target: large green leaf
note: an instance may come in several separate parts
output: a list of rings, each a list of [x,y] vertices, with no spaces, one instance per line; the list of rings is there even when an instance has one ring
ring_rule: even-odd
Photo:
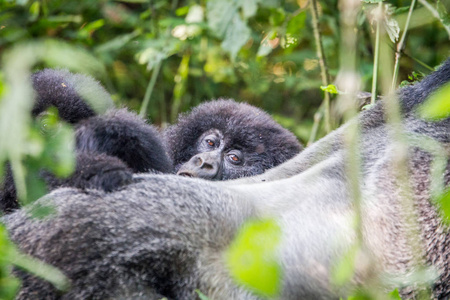
[[[450,117],[450,84],[447,84],[441,88],[429,97],[429,99],[422,105],[418,108],[418,112],[421,117],[428,120],[432,120],[436,121]]]
[[[248,287],[258,294],[266,296],[274,296],[279,295],[281,274],[281,269],[277,262],[276,252],[281,238],[281,231],[277,223],[272,220],[266,220],[264,221],[251,221],[246,223],[241,229],[227,251],[227,262],[231,275],[241,284]]]
[[[230,53],[231,58],[234,59],[239,51],[242,47],[247,42],[250,37],[251,32],[245,22],[241,20],[241,18],[237,15],[235,15],[226,32],[225,38],[222,43],[221,46],[223,49]]]

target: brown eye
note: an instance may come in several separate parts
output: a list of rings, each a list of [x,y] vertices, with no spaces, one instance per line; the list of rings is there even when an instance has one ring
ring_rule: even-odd
[[[228,156],[231,157],[229,158],[235,162],[239,161],[239,159],[236,155],[232,154]]]
[[[215,144],[213,140],[209,139],[206,140],[206,141],[209,146],[213,147]]]
[[[233,164],[234,165],[239,165],[243,164],[244,156],[242,152],[236,149],[232,150],[227,153],[227,161]]]

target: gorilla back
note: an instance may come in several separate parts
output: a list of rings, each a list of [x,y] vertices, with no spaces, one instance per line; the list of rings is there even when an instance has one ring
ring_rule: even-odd
[[[354,226],[354,208],[345,171],[345,158],[348,153],[343,143],[345,125],[287,162],[253,179],[225,183],[207,181],[170,175],[143,175],[135,178],[135,182],[122,190],[107,194],[100,191],[83,192],[71,189],[60,189],[39,200],[37,205],[54,205],[57,213],[44,220],[32,219],[25,208],[3,218],[11,237],[23,251],[61,269],[72,282],[72,288],[65,294],[58,293],[50,284],[21,272],[17,274],[24,280],[18,299],[25,299],[32,295],[36,298],[91,299],[115,298],[154,299],[165,297],[176,299],[192,299],[196,297],[194,290],[198,289],[213,299],[259,299],[232,280],[223,255],[241,225],[249,219],[272,218],[279,224],[282,232],[277,252],[278,262],[282,270],[281,299],[327,299],[347,295],[329,282],[333,268],[354,244],[357,235]],[[416,267],[412,248],[408,241],[408,226],[405,222],[401,203],[404,198],[392,169],[396,156],[390,136],[390,127],[384,123],[382,102],[375,107],[363,113],[358,119],[362,126],[361,147],[362,169],[360,180],[362,188],[362,234],[369,254],[376,261],[380,276],[401,276],[409,274]],[[433,296],[438,299],[450,296],[450,236],[430,198],[430,165],[434,156],[419,148],[410,146],[408,162],[422,247],[423,260],[438,271],[439,276],[433,283]],[[428,95],[444,83],[450,81],[450,60],[439,70],[421,82],[400,92],[404,106],[404,132],[411,137],[423,135],[436,141],[448,150],[450,142],[450,119],[431,123],[416,119],[411,110]],[[357,268],[354,282],[361,282],[372,270]],[[450,167],[448,162],[443,177],[448,186],[450,179]],[[403,294],[411,297],[412,289],[404,288]],[[383,286],[387,291],[396,287],[393,283]]]

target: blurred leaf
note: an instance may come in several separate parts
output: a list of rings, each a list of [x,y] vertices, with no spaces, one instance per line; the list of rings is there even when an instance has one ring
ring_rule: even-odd
[[[327,86],[320,86],[321,90],[322,90],[331,94],[340,94],[340,93],[335,85],[331,84]]]
[[[237,13],[237,7],[234,0],[211,0],[207,2],[207,16],[208,26],[210,27],[213,34],[220,38],[224,37],[227,31],[230,24]]]
[[[189,11],[185,19],[186,23],[196,23],[203,22],[204,18],[204,14],[203,7],[202,7],[199,5],[194,5],[189,8]]]
[[[176,15],[178,16],[182,16],[187,15],[187,14],[189,11],[190,7],[188,6],[182,6],[184,7],[177,8],[175,12]]]
[[[85,39],[91,37],[93,33],[94,32],[98,29],[104,26],[105,22],[104,19],[101,19],[91,22],[88,23],[81,28],[78,32],[78,36]]]
[[[6,260],[10,262],[16,266],[29,272],[49,282],[59,290],[64,291],[69,288],[69,282],[62,272],[56,268],[21,253],[17,250],[10,244],[11,246],[7,248],[5,255],[0,258],[0,260]],[[3,227],[4,232],[4,227],[0,226],[0,231]]]
[[[389,36],[390,40],[394,43],[398,40],[399,36],[400,30],[398,23],[393,17],[392,19],[392,14],[394,13],[394,9],[395,8],[390,5],[385,5],[384,22],[383,22],[385,29]]]
[[[266,36],[261,43],[260,47],[258,48],[257,57],[261,57],[266,56],[271,53],[273,49],[270,43],[268,36]]]
[[[246,24],[241,18],[238,11],[238,5],[235,1],[227,0],[212,0],[207,2],[207,14],[208,24],[212,32],[217,36],[222,39],[221,47],[230,54],[231,58],[233,61],[242,46],[249,40],[251,31]]]
[[[132,33],[120,35],[117,36],[111,40],[105,43],[101,44],[95,48],[95,52],[99,53],[104,52],[109,52],[119,50],[140,34],[140,30],[136,30],[132,32]]]
[[[189,72],[189,67],[190,55],[185,54],[180,63],[177,74],[174,79],[175,85],[173,93],[174,97],[173,102],[172,114],[171,118],[173,122],[175,122],[180,111],[181,103],[182,96],[184,95],[186,88],[186,84]]]
[[[450,223],[450,188],[447,188],[441,195],[437,197],[436,202],[438,204],[439,210],[443,216],[443,220],[448,226]]]
[[[438,90],[431,95],[422,105],[418,107],[417,111],[418,111],[420,117],[429,120],[438,121],[450,117],[450,84],[446,84]]]
[[[258,3],[262,1],[263,0],[241,0],[241,6],[243,14],[244,19],[247,19],[254,16],[256,14],[258,6]]]
[[[10,277],[10,269],[9,265],[12,264],[48,281],[54,285],[58,289],[63,291],[68,289],[69,283],[65,276],[57,269],[53,267],[28,256],[20,253],[13,244],[9,241],[7,231],[4,226],[0,223],[0,299],[13,299],[17,289],[20,285],[20,281],[15,278]]]
[[[297,0],[297,5],[298,3],[299,7],[303,9],[304,8],[306,8],[309,3],[309,0]]]
[[[398,289],[394,289],[393,291],[389,293],[390,299],[395,300],[402,300],[400,295]]]
[[[332,275],[332,282],[338,286],[341,286],[349,282],[352,278],[354,274],[355,270],[355,260],[360,249],[359,245],[353,245],[342,258],[339,259],[337,263],[333,268]]]
[[[300,35],[301,32],[305,26],[306,22],[307,13],[304,11],[298,14],[294,17],[290,19],[287,25],[286,32],[287,33],[296,36]]]
[[[211,300],[210,298],[205,295],[199,290],[195,290],[195,291],[198,295],[200,299],[201,300]]]
[[[81,15],[62,15],[60,16],[53,16],[49,17],[46,19],[48,22],[59,23],[69,23],[71,22],[76,23],[80,23],[84,20],[83,19]]]
[[[233,61],[239,51],[242,47],[247,42],[250,37],[251,31],[236,13],[234,17],[227,30],[225,37],[222,42],[221,45],[223,49],[230,53],[232,59]]]
[[[28,210],[32,217],[39,220],[40,219],[42,220],[51,217],[55,216],[57,212],[54,206],[47,204],[43,204],[40,202],[34,202],[36,203],[31,203],[28,207],[27,205]],[[49,194],[46,194],[41,197],[50,197]]]
[[[36,21],[39,16],[40,10],[40,2],[38,1],[34,1],[30,7],[29,12],[30,10],[30,19],[29,17],[30,22],[32,22]]]
[[[275,8],[277,9],[272,9],[271,12],[269,19],[270,24],[273,26],[277,26],[282,25],[283,22],[285,21],[286,15],[284,10],[280,8]]]
[[[8,92],[3,95],[0,104],[0,156],[0,164],[6,159],[10,161],[17,190],[18,197],[21,201],[27,199],[27,192],[25,180],[26,176],[25,169],[22,163],[23,157],[30,152],[26,142],[29,135],[29,126],[31,119],[30,113],[33,103],[32,89],[29,80],[29,71],[34,64],[41,61],[45,61],[49,63],[55,62],[62,66],[70,66],[77,70],[95,72],[104,71],[101,64],[94,58],[85,52],[69,45],[51,40],[39,41],[39,42],[19,44],[12,48],[3,57],[4,72],[8,85]]]
[[[159,63],[177,52],[179,48],[181,43],[179,40],[175,39],[170,36],[164,36],[156,40],[152,40],[146,44],[148,47],[141,51],[136,54],[137,59],[140,64],[147,64],[147,70],[151,70]]]
[[[280,288],[281,270],[277,262],[276,251],[280,242],[281,234],[281,230],[277,223],[269,219],[265,221],[250,221],[244,224],[237,234],[237,235],[227,251],[227,262],[231,275],[240,283],[250,288],[258,294],[272,297],[278,295]]]

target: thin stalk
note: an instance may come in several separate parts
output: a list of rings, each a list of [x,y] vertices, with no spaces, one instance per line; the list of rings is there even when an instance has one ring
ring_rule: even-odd
[[[425,0],[419,0],[420,3],[431,12],[431,14],[439,20],[449,36],[449,40],[450,38],[450,25],[446,25],[446,24],[442,18],[441,20],[441,18],[438,11],[431,5]]]
[[[321,71],[322,83],[325,87],[329,85],[329,75],[327,67],[326,60],[324,52],[323,45],[319,28],[318,11],[317,4],[317,0],[311,0],[310,8],[312,16],[312,23],[315,40],[316,46],[316,50],[319,61]],[[327,92],[325,92],[324,97],[324,101],[323,113],[325,118],[324,123],[325,121],[325,129],[327,133],[331,132],[330,109],[330,94]]]
[[[404,47],[406,36],[409,26],[410,21],[412,14],[416,1],[417,0],[412,0],[409,10],[404,29],[400,40],[397,46],[395,54],[395,60],[393,76],[391,88],[392,91],[396,89],[399,69],[399,63],[402,53],[402,51]]]
[[[379,1],[378,6],[378,19],[375,21],[377,22],[376,27],[375,49],[373,72],[372,90],[371,93],[371,105],[375,104],[375,102],[377,94],[377,88],[378,70],[379,62],[380,40],[380,25],[382,20],[381,17],[382,11],[382,7],[383,3]]]
[[[145,118],[145,117],[147,113],[148,105],[153,91],[159,72],[162,62],[163,61],[159,61],[154,68],[153,71],[151,78],[148,85],[145,93],[143,102],[139,115],[141,118]]]
[[[10,161],[13,177],[14,182],[16,186],[16,189],[17,197],[22,205],[29,203],[29,200],[27,194],[27,187],[25,179],[25,172],[24,167],[19,158],[14,155],[10,154]]]
[[[381,44],[382,49],[380,50],[381,57],[383,76],[381,76],[381,84],[385,97],[384,101],[385,105],[386,122],[390,129],[389,135],[393,148],[392,153],[396,153],[390,169],[394,171],[395,184],[399,187],[401,216],[405,225],[404,229],[408,245],[411,247],[412,263],[415,269],[419,270],[424,268],[424,254],[420,242],[421,242],[420,225],[417,220],[418,220],[416,208],[413,201],[414,195],[412,187],[408,179],[410,176],[408,168],[408,148],[407,137],[403,130],[400,104],[394,90],[391,90],[391,82],[393,66],[393,60],[388,48],[389,40],[384,33],[384,38]],[[418,287],[419,294],[423,294]],[[427,299],[431,298],[428,295]]]
[[[322,118],[323,112],[323,108],[325,104],[325,102],[322,102],[322,103],[318,110],[314,115],[314,123],[311,130],[311,134],[307,144],[308,146],[312,144],[316,139],[319,126],[320,122]]]

